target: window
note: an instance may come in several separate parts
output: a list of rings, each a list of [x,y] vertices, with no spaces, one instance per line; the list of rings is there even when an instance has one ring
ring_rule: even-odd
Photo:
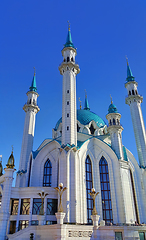
[[[72,56],[71,61],[74,61]]]
[[[67,93],[69,93],[69,90],[67,90]]]
[[[69,101],[67,101],[67,105],[69,105]]]
[[[91,134],[94,134],[95,130],[92,124],[91,123],[90,130]]]
[[[39,214],[42,204],[41,198],[35,198],[37,199],[33,199],[33,205],[32,214],[35,215],[39,215]]]
[[[19,222],[19,230],[21,230],[29,226],[29,221],[27,220],[22,220],[20,221]]]
[[[87,206],[87,221],[88,223],[92,223],[91,217],[93,208],[93,200],[91,196],[88,194],[90,193],[93,186],[92,183],[92,168],[91,161],[88,155],[85,162],[85,166],[86,182],[86,190]]]
[[[113,125],[116,125],[115,119],[113,117]]]
[[[115,240],[122,240],[122,232],[115,232]]]
[[[112,122],[110,118],[110,125],[112,125]]]
[[[23,215],[28,215],[29,214],[30,204],[30,199],[21,199],[21,205],[20,214]]]
[[[16,232],[16,221],[10,221],[10,227],[9,234],[12,234]]]
[[[38,220],[32,220],[31,223],[31,225],[39,225],[39,224]]]
[[[69,113],[67,113],[67,117],[69,117]]]
[[[138,94],[137,90],[135,90],[136,96]]]
[[[145,240],[145,233],[143,232],[139,232],[139,234],[140,240]]]
[[[48,159],[45,164],[44,167],[44,175],[43,182],[43,186],[50,187],[51,187],[52,173],[52,165],[50,160]]]
[[[68,58],[70,57],[67,57],[67,61],[68,63],[70,59]]]
[[[108,170],[108,166],[107,162],[104,157],[102,157],[99,163],[100,174],[101,190],[102,202],[103,218],[104,219],[106,223],[113,222],[112,209],[111,197],[110,190],[109,175]]]
[[[67,130],[69,130],[69,126],[67,126]]]
[[[64,63],[66,61],[64,58]]]
[[[129,95],[131,95],[131,91],[129,91]]]
[[[80,128],[78,124],[77,125],[77,132],[79,132]]]
[[[57,223],[57,221],[46,221],[46,225],[58,224]]]
[[[57,213],[58,200],[56,199],[47,199],[47,215],[55,215],[56,211]]]
[[[18,213],[18,209],[19,199],[12,199],[11,211],[11,215],[17,215]]]
[[[135,93],[133,89],[132,91],[132,95],[135,95]]]

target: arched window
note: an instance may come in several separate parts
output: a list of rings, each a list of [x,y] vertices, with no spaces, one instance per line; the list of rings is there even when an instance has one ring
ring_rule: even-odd
[[[132,95],[135,95],[135,93],[133,89],[132,91]]]
[[[91,217],[93,208],[93,200],[91,196],[88,194],[90,193],[93,186],[92,181],[92,166],[91,161],[88,155],[85,162],[85,166],[86,182],[86,190],[87,206],[87,221],[88,223],[92,223]]]
[[[44,169],[44,173],[43,182],[43,186],[50,187],[51,187],[52,179],[52,165],[50,160],[49,159],[45,162]]]
[[[101,190],[102,202],[103,219],[106,223],[113,222],[112,210],[111,197],[110,190],[109,175],[108,170],[108,166],[107,162],[103,156],[102,157],[99,163],[100,175]]]
[[[68,58],[67,56],[67,62],[71,61],[70,60],[69,56]]]
[[[115,119],[113,117],[113,125],[116,125]]]
[[[110,118],[110,125],[112,125],[112,122]]]
[[[129,95],[131,95],[131,91],[129,91]]]

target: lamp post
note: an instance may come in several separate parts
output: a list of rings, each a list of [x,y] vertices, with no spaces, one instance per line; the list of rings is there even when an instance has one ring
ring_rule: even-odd
[[[44,201],[45,197],[49,194],[47,193],[45,193],[43,189],[40,193],[37,193],[41,198],[42,203],[41,208],[39,212],[38,218],[39,222],[39,225],[44,225],[45,218],[44,211]]]
[[[60,182],[59,187],[55,187],[54,189],[58,191],[59,195],[59,204],[57,213],[55,213],[57,219],[57,223],[59,224],[63,224],[63,220],[65,216],[65,213],[63,211],[62,200],[62,196],[63,192],[68,188],[64,187],[63,189],[63,183],[61,183]]]
[[[93,208],[92,215],[97,215],[97,211],[95,205],[95,201],[96,197],[99,193],[98,191],[97,194],[94,188],[92,188],[90,193],[89,193],[91,196],[93,200]]]

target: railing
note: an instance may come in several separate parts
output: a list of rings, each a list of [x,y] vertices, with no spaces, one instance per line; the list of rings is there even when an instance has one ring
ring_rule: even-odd
[[[126,95],[125,98],[131,97],[135,97],[138,96],[143,97],[143,96],[139,94],[134,94],[136,95],[130,94],[132,95],[128,94],[130,95]]]
[[[58,65],[61,66],[62,64],[63,63],[68,64],[69,63],[73,63],[77,65],[79,65],[78,62],[74,61],[70,61],[66,62],[68,61],[64,62],[64,61]]]

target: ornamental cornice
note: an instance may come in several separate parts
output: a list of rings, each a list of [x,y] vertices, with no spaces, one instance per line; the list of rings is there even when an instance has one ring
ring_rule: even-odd
[[[125,102],[126,104],[130,105],[132,101],[133,102],[136,101],[140,103],[144,102],[143,101],[143,96],[139,95],[128,95],[130,96],[126,97]]]
[[[60,74],[63,75],[63,69],[65,71],[68,66],[69,69],[67,70],[71,70],[73,67],[76,71],[76,73],[77,75],[80,71],[79,65],[72,61],[68,62],[62,62],[60,66],[59,67]]]
[[[122,132],[124,128],[120,125],[111,125],[107,127],[107,131],[110,133],[111,132],[117,131],[115,132],[119,131],[121,133]]]
[[[126,89],[127,85],[131,84],[131,83],[136,85],[137,87],[138,85],[139,84],[135,81],[130,81],[125,83],[125,87]]]
[[[23,106],[23,110],[26,112],[30,110],[31,111],[35,111],[35,113],[39,112],[40,110],[41,109],[37,106],[30,104],[26,104]]]
[[[62,56],[63,56],[63,52],[69,50],[74,51],[76,56],[77,54],[77,52],[75,48],[71,47],[64,47],[61,52],[62,52]]]

